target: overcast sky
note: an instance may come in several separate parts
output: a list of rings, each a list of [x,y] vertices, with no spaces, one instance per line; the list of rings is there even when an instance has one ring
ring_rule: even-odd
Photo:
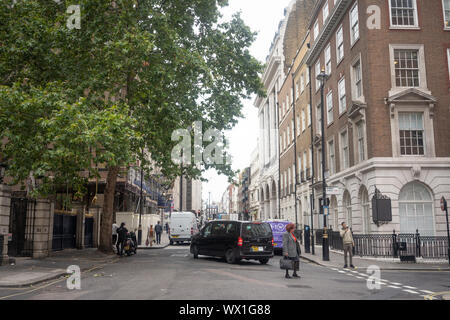
[[[280,21],[284,16],[284,10],[292,0],[229,0],[229,6],[223,9],[224,19],[229,20],[233,13],[241,11],[243,20],[252,30],[258,32],[257,39],[251,48],[251,52],[259,61],[264,62],[269,52],[270,46],[277,30]],[[232,166],[234,170],[243,169],[250,166],[251,153],[257,146],[257,140],[259,128],[257,114],[257,110],[253,105],[254,98],[243,102],[244,106],[243,113],[245,118],[240,120],[237,126],[231,131],[226,134],[229,142],[229,151],[233,158]],[[209,192],[211,192],[211,201],[219,201],[228,184],[226,177],[217,175],[215,170],[211,170],[202,175],[210,181],[203,184],[203,199],[208,202]]]

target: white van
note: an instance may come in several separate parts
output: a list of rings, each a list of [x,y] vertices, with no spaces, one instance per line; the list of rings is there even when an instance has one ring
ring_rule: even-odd
[[[192,236],[199,232],[199,230],[196,215],[191,212],[175,212],[171,214],[169,226],[169,236],[170,244],[183,242],[187,241],[191,242]]]

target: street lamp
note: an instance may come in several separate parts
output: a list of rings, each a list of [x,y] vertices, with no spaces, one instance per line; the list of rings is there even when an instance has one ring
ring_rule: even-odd
[[[324,87],[326,80],[330,77],[326,73],[324,68],[322,68],[321,72],[316,79],[320,81],[321,97],[321,124],[322,158],[322,199],[321,208],[323,216],[324,222],[322,241],[323,261],[329,261],[329,245],[327,229],[325,212],[326,202],[327,197],[326,194],[326,189],[325,166],[325,124],[324,91]]]

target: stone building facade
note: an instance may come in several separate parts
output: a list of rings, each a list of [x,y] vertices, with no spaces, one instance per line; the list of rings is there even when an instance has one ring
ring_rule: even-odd
[[[414,233],[417,229],[421,235],[446,235],[445,214],[440,210],[439,201],[442,196],[450,198],[450,127],[448,123],[450,115],[450,43],[449,12],[445,8],[447,0],[376,1],[358,0],[319,0],[310,19],[311,47],[307,61],[312,71],[312,96],[315,157],[318,169],[321,162],[321,135],[325,134],[326,170],[327,185],[337,187],[340,193],[330,196],[330,211],[328,222],[335,230],[342,221],[347,221],[355,233],[390,233],[394,230],[403,233]],[[374,224],[371,201],[377,189],[392,200],[392,221]],[[323,68],[329,76],[324,85],[325,132],[320,132],[320,82],[315,79]],[[322,191],[321,170],[316,170],[316,207]],[[314,224],[320,227],[323,216]]]

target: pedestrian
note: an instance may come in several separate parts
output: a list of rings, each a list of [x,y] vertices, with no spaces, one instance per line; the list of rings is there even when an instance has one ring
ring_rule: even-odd
[[[297,273],[299,270],[299,259],[301,252],[300,245],[297,239],[293,233],[295,226],[292,222],[286,226],[286,231],[283,235],[283,256],[291,260],[293,264],[293,268],[294,272],[292,277],[290,276],[287,269],[286,272],[285,278],[290,278],[294,277],[295,278],[301,278]]]
[[[167,221],[165,225],[166,231],[166,233],[169,233],[169,225]]]
[[[125,224],[123,221],[120,226],[117,230],[118,238],[116,245],[117,253],[118,255],[122,256],[123,254],[124,245],[128,231],[125,226]]]
[[[156,226],[155,225],[156,240],[156,244],[161,244],[161,236],[163,229],[161,225],[160,226],[160,222],[159,220]]]
[[[117,224],[116,223],[115,221],[112,226],[112,243],[113,247],[116,246],[117,238],[118,234],[117,233],[117,229],[119,228]]]
[[[341,227],[342,225],[342,229],[340,231],[340,235],[343,240],[344,256],[345,263],[344,268],[348,268],[347,259],[347,255],[349,255],[350,265],[350,267],[354,269],[355,268],[352,262],[353,248],[355,245],[353,238],[352,233],[350,229],[346,224],[345,222],[342,222]]]
[[[147,237],[147,242],[146,240],[147,247],[148,245],[153,246],[153,242],[155,242],[154,237],[154,232],[153,225],[151,225],[148,232]]]

